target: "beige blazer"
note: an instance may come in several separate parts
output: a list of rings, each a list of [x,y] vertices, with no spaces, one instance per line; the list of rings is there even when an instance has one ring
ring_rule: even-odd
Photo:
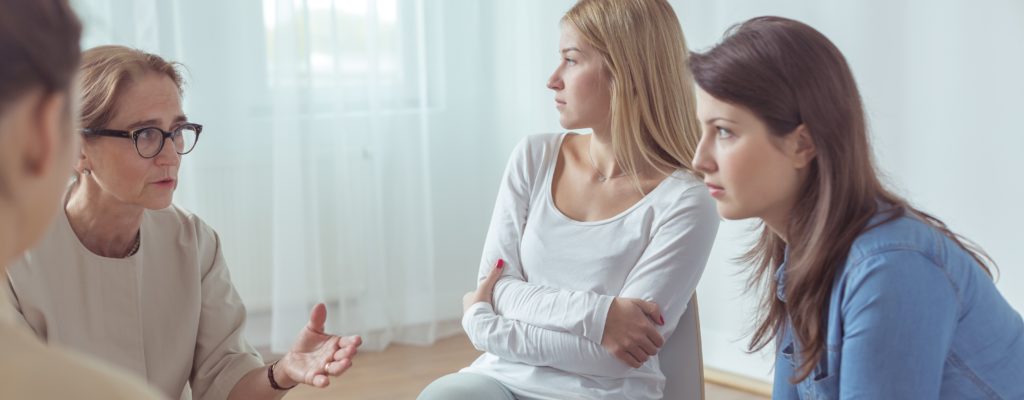
[[[121,259],[101,257],[86,249],[73,231],[65,213],[60,213],[42,241],[8,269],[10,297],[23,319],[39,337],[51,344],[62,345],[101,359],[141,377],[170,398],[209,400],[223,400],[244,374],[263,365],[261,358],[243,337],[246,313],[240,298],[231,283],[217,234],[198,217],[175,206],[163,210],[143,212],[140,250],[132,256]]]

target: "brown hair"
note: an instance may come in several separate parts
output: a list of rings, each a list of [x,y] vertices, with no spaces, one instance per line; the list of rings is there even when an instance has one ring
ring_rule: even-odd
[[[182,91],[183,79],[177,68],[180,64],[168,61],[157,55],[122,46],[110,46],[94,47],[84,52],[80,69],[81,127],[88,129],[101,129],[113,119],[120,96],[126,86],[147,73],[165,74],[176,84],[180,95]]]
[[[693,171],[691,164],[699,138],[700,130],[695,108],[695,96],[691,74],[687,65],[686,43],[681,27],[671,6],[666,0],[581,0],[564,15],[562,21],[575,28],[600,55],[611,78],[611,141],[617,164],[640,186],[637,174],[641,168],[651,167],[667,176],[679,168]]]
[[[81,24],[66,0],[0,0],[0,115],[4,114],[9,105],[30,91],[40,88],[47,93],[68,92],[80,57]],[[4,194],[8,188],[0,173],[0,194]],[[68,113],[72,109],[69,104]]]
[[[81,24],[66,0],[0,0],[0,75],[0,113],[12,101],[32,89],[41,87],[49,93],[64,91],[68,89],[79,61],[80,53],[79,43],[81,32]]]
[[[697,84],[710,95],[723,101],[748,108],[767,124],[773,136],[782,137],[804,124],[817,150],[787,227],[789,240],[786,264],[784,303],[776,296],[777,284],[775,277],[787,251],[787,243],[766,227],[762,227],[759,239],[740,259],[750,264],[753,272],[748,282],[748,289],[760,289],[760,315],[749,346],[750,351],[760,350],[778,336],[789,317],[794,335],[801,348],[799,364],[792,382],[801,381],[809,375],[825,350],[826,308],[833,289],[832,284],[856,237],[867,230],[907,214],[914,216],[934,227],[967,251],[985,271],[991,273],[987,262],[993,262],[980,248],[949,230],[942,221],[910,206],[905,200],[886,189],[879,179],[872,157],[861,98],[849,66],[840,51],[820,32],[801,22],[778,17],[758,17],[728,29],[722,42],[705,52],[692,54],[690,62]],[[886,214],[885,220],[869,227],[869,222],[879,211]]]

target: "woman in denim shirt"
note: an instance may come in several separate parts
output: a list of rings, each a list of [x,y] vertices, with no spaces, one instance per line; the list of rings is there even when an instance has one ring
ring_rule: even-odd
[[[764,226],[759,240],[743,258],[754,266],[750,284],[763,290],[759,321],[749,348],[756,351],[774,341],[777,347],[774,399],[1024,399],[1024,321],[998,292],[991,278],[992,260],[979,248],[949,230],[940,220],[912,207],[881,184],[873,166],[862,104],[850,69],[839,50],[819,32],[801,22],[762,16],[732,28],[721,43],[706,52],[693,55],[690,62],[698,85],[698,114],[704,131],[693,165],[702,172],[722,217],[729,219],[760,218]]]

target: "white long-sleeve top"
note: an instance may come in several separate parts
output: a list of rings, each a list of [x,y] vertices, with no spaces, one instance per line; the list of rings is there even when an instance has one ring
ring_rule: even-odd
[[[667,323],[657,329],[668,340],[697,285],[708,258],[720,222],[714,203],[700,179],[679,169],[631,207],[610,219],[584,222],[572,220],[555,207],[551,193],[553,175],[564,133],[528,136],[514,150],[502,180],[483,252],[479,275],[481,281],[500,257],[507,264],[494,292],[494,307],[483,302],[472,305],[464,315],[462,324],[475,348],[487,352],[462,371],[494,376],[522,399],[661,399],[664,381],[657,355],[635,370],[613,356],[600,345],[608,311],[614,297],[638,298],[658,303]]]

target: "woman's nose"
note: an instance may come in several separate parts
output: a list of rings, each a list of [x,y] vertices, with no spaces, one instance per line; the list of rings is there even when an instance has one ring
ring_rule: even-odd
[[[714,161],[713,155],[706,137],[702,137],[698,144],[693,161],[693,167],[698,171],[704,173],[710,173],[715,171],[717,167]]]
[[[174,141],[170,138],[166,138],[163,147],[154,159],[158,165],[174,165],[179,163],[181,156],[177,152]]]
[[[560,76],[559,70],[556,70],[549,78],[547,85],[547,88],[554,90],[560,90],[564,87],[563,82]]]

